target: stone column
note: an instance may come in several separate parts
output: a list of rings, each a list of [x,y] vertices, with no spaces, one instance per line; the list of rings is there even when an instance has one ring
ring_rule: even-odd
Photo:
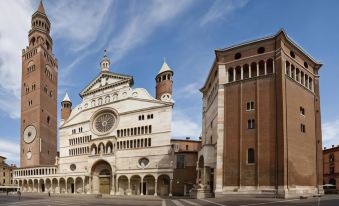
[[[226,83],[229,83],[229,75],[228,68],[227,70],[225,66],[226,76]]]
[[[234,67],[233,70],[233,81],[236,81],[236,71]]]
[[[92,176],[89,176],[89,193],[92,194],[93,193],[92,188]]]
[[[68,193],[67,180],[67,176],[65,179],[65,189],[66,187],[65,193],[67,194]]]
[[[83,182],[82,187],[82,194],[85,194],[85,178],[87,177],[83,177],[82,181],[83,180],[82,184]]]
[[[57,184],[58,190],[56,191],[60,191],[56,193],[61,193],[60,183],[60,179],[57,180]]]
[[[272,63],[273,69],[273,73],[275,73],[275,62],[273,58]]]
[[[252,76],[251,71],[252,66],[251,68],[251,62],[249,65],[249,78],[253,77]]]
[[[111,180],[111,186],[112,184],[111,189],[111,193],[110,191],[111,195],[115,195],[115,186],[114,175],[112,175]]]
[[[243,66],[241,66],[241,80],[243,80]]]
[[[141,188],[140,195],[144,195],[143,192],[143,177],[141,177]]]
[[[256,62],[257,76],[259,76],[260,75],[259,70],[259,66],[257,62]]]
[[[169,195],[171,198],[172,194],[172,187],[173,183],[172,185],[173,179],[170,179],[170,191]]]
[[[155,191],[154,196],[157,196],[157,179],[155,179]]]
[[[265,61],[264,63],[265,75],[267,75],[267,62]]]
[[[119,188],[118,185],[119,187],[118,182],[118,176],[116,176],[115,181],[115,194],[118,195],[119,193]]]
[[[128,188],[127,195],[131,195],[131,190],[130,186],[131,182],[129,177],[127,177],[128,179]]]

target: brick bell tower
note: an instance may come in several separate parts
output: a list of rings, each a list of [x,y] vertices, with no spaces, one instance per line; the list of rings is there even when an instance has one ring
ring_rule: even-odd
[[[173,72],[166,62],[165,60],[160,70],[155,79],[156,81],[156,99],[164,101],[172,101],[172,91],[173,79],[172,81],[173,76]]]
[[[42,1],[40,1],[37,11],[32,15],[31,26],[28,36],[29,42],[29,46],[22,50],[22,84],[21,107],[21,120],[20,161],[21,167],[25,167],[54,164],[57,153],[57,88],[58,66],[57,60],[52,53],[52,48],[53,42],[50,33],[51,24],[46,14]]]

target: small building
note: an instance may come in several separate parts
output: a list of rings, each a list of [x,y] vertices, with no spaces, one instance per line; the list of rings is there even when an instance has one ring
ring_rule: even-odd
[[[194,140],[188,137],[185,139],[172,139],[171,144],[173,145],[174,155],[173,183],[173,195],[178,196],[187,196],[195,183],[196,183],[197,173],[196,169],[197,165],[198,157],[198,152],[201,147],[201,140]]]
[[[13,183],[13,169],[17,168],[15,167],[17,166],[13,165],[14,164],[9,165],[4,161],[8,158],[1,156],[0,157],[0,186],[8,185],[12,185]]]
[[[333,147],[329,148],[324,147],[323,154],[323,177],[324,185],[330,184],[336,186],[330,187],[327,188],[329,189],[334,189],[339,190],[339,145],[335,146],[333,145],[331,146]]]

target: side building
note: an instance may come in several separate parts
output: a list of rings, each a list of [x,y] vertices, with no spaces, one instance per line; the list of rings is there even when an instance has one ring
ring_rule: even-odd
[[[335,146],[333,144],[331,148],[327,148],[325,147],[323,151],[323,172],[324,170],[323,177],[324,185],[334,185],[326,188],[337,189],[335,190],[339,191],[339,145]]]
[[[171,142],[173,148],[174,154],[173,187],[173,195],[178,196],[188,196],[196,183],[197,173],[196,168],[197,170],[198,152],[201,148],[201,140],[194,140],[187,137],[184,139],[172,139]]]
[[[14,185],[13,178],[13,173],[16,168],[16,166],[12,164],[10,165],[7,164],[6,161],[7,158],[2,156],[0,156],[0,186],[7,186]]]
[[[253,194],[272,193],[284,198],[303,195],[311,195],[323,192],[322,187],[322,140],[320,110],[319,81],[319,70],[322,65],[311,57],[299,46],[288,37],[284,30],[280,30],[277,34],[226,48],[215,50],[215,60],[202,89],[203,97],[202,148],[199,153],[199,183],[198,196],[210,196],[214,194]]]

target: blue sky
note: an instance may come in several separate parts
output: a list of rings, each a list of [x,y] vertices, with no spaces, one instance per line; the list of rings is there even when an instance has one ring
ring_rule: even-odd
[[[160,68],[165,57],[169,65],[174,71],[174,99],[176,103],[173,116],[173,137],[199,136],[201,132],[201,96],[199,90],[203,83],[214,59],[214,49],[224,47],[276,33],[281,28],[285,28],[289,36],[315,58],[324,64],[320,72],[321,105],[324,147],[339,143],[339,111],[337,107],[339,100],[336,83],[339,75],[338,65],[339,49],[339,12],[339,1],[286,0],[282,1],[220,0],[211,1],[201,0],[142,1],[102,0],[93,1],[87,0],[63,0],[57,1],[45,0],[44,5],[52,25],[53,51],[59,62],[59,102],[67,89],[74,106],[80,102],[79,92],[93,79],[99,74],[99,62],[103,55],[103,50],[107,48],[111,63],[111,71],[135,76],[135,87],[145,87],[154,97],[155,91],[155,76]],[[27,33],[30,27],[31,16],[38,6],[38,0],[0,0],[0,155],[7,156],[9,162],[19,163],[20,111],[21,49],[27,46]]]

